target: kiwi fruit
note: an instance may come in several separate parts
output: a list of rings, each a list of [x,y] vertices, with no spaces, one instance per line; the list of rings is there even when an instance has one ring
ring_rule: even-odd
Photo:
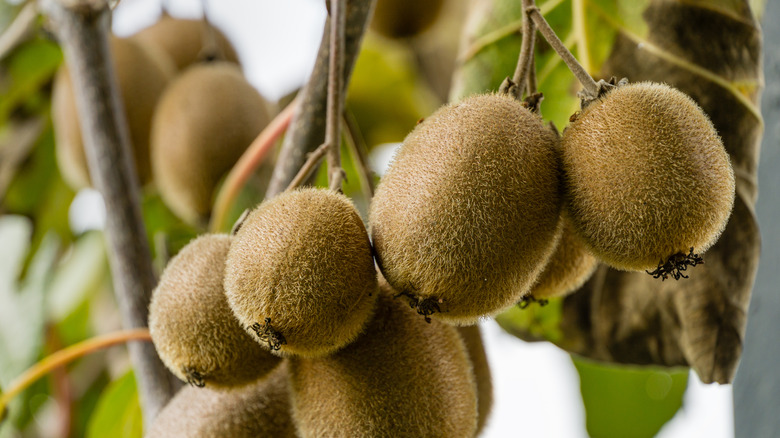
[[[378,264],[387,281],[427,318],[432,315],[455,324],[464,325],[473,323],[483,316],[491,316],[516,303],[531,287],[553,251],[561,206],[558,136],[518,100],[502,94],[485,94],[473,96],[443,107],[422,122],[407,136],[378,187],[370,209],[369,223]]]
[[[353,204],[346,196],[331,190],[306,188],[285,192],[263,203],[249,214],[236,233],[227,258],[224,283],[229,304],[245,328],[276,353],[314,357],[335,352],[356,338],[370,318],[375,304],[377,283],[371,248],[364,224]]]
[[[531,301],[541,300],[568,295],[578,289],[594,272],[598,264],[598,260],[585,246],[575,234],[569,219],[562,215],[561,221],[562,225],[561,236],[552,255],[528,295]]]
[[[386,37],[395,39],[412,37],[419,34],[428,29],[438,16],[445,0],[429,0],[425,1],[405,0],[377,0],[372,20],[370,24],[371,29]]]
[[[174,18],[165,12],[159,20],[152,25],[134,34],[131,38],[143,44],[159,48],[171,57],[177,69],[181,71],[203,59],[211,57],[229,62],[240,66],[239,58],[233,46],[223,32],[213,25],[202,20]],[[209,30],[209,25],[213,31],[219,53],[206,54],[202,52],[206,44]]]
[[[114,74],[116,75],[127,121],[135,166],[139,180],[143,185],[151,180],[149,145],[150,131],[152,117],[158,98],[174,74],[175,69],[170,59],[166,56],[162,56],[127,38],[120,38],[112,35],[109,39]],[[52,93],[52,120],[55,138],[57,163],[61,173],[66,182],[75,190],[91,186],[91,182],[81,132],[73,87],[67,65],[63,64],[55,77]]]
[[[195,386],[234,386],[252,381],[266,374],[279,363],[279,358],[271,354],[259,345],[244,330],[234,316],[226,300],[222,283],[225,263],[231,240],[228,235],[208,234],[199,237],[189,243],[168,263],[152,296],[149,315],[149,327],[153,343],[161,359],[174,375]]]
[[[477,400],[478,419],[476,437],[484,429],[491,412],[493,404],[493,393],[492,376],[487,356],[483,344],[479,325],[474,325],[457,327],[459,333],[465,345],[472,366],[475,379]]]
[[[296,437],[296,429],[292,419],[288,381],[288,368],[286,363],[282,362],[266,377],[239,387],[220,389],[186,387],[181,389],[159,414],[146,434],[146,438],[212,438],[216,437],[249,438],[261,437],[288,438]]]
[[[213,193],[220,180],[229,170],[270,120],[265,100],[252,85],[247,82],[240,70],[235,64],[216,61],[193,65],[172,81],[161,97],[152,122],[151,143],[152,171],[162,199],[176,215],[190,223],[196,224],[205,222],[211,210]]]
[[[379,297],[375,314],[365,331],[354,343],[331,355],[318,358],[290,358],[290,375],[293,416],[301,436],[318,437],[435,437],[458,438],[475,436],[477,421],[477,399],[473,371],[463,342],[455,327],[435,320],[428,324],[400,300],[393,299],[389,287],[384,285]]]
[[[734,175],[727,152],[710,120],[697,104],[685,94],[664,84],[640,82],[616,87],[583,109],[563,133],[562,152],[567,198],[567,208],[574,230],[591,252],[608,264],[620,270],[647,270],[670,265],[680,267],[674,274],[676,279],[687,266],[687,260],[694,264],[701,260],[694,252],[703,253],[715,242],[724,228],[732,210],[735,193]]]

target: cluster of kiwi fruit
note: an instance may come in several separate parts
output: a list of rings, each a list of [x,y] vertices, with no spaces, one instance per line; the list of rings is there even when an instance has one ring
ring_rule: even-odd
[[[111,35],[110,40],[111,56],[128,125],[133,159],[139,182],[143,185],[156,187],[162,199],[177,216],[192,225],[203,225],[208,219],[215,190],[222,178],[270,120],[270,105],[243,76],[236,52],[224,34],[205,20],[179,19],[165,13],[156,23],[127,38]],[[72,188],[77,190],[91,185],[73,91],[67,66],[63,65],[56,77],[53,89],[52,109],[57,159],[61,173]]]
[[[492,316],[517,303],[524,305],[573,292],[590,276],[599,260],[621,270],[645,271],[661,280],[687,278],[685,270],[704,261],[700,255],[716,241],[731,214],[734,197],[734,176],[728,155],[707,115],[685,94],[664,84],[611,81],[596,98],[586,100],[562,135],[544,123],[528,104],[502,93],[475,95],[446,106],[420,123],[401,145],[372,202],[369,222],[378,265],[389,283],[427,319],[434,317],[456,324],[469,324],[484,316]]]
[[[458,328],[440,321],[427,322],[406,305],[376,269],[366,226],[349,198],[335,191],[315,187],[287,191],[254,207],[236,226],[230,235],[206,234],[190,242],[168,264],[152,297],[149,325],[153,343],[166,366],[182,380],[191,383],[160,413],[148,436],[396,436],[473,437],[485,423],[492,401],[489,369],[477,327]]]
[[[415,436],[473,437],[483,428],[492,404],[490,374],[476,322],[518,304],[545,300],[575,291],[590,275],[600,261],[622,270],[644,270],[661,279],[685,277],[687,268],[702,262],[700,255],[718,238],[730,214],[734,197],[734,175],[723,145],[705,113],[685,94],[660,83],[614,83],[585,104],[562,134],[544,122],[534,107],[507,93],[478,94],[444,106],[418,124],[405,139],[371,202],[367,228],[350,199],[336,191],[312,188],[290,190],[259,204],[228,234],[206,234],[192,241],[169,262],[151,299],[149,326],[154,345],[166,366],[188,386],[159,415],[148,436]],[[215,186],[269,119],[265,102],[243,78],[234,52],[222,35],[203,23],[164,17],[158,24],[128,39],[112,38],[112,50],[131,131],[139,180],[154,183],[172,210],[186,221],[201,224],[208,216]],[[80,186],[90,184],[87,169],[65,171],[83,158],[74,110],[54,110],[59,159],[67,178]],[[159,75],[157,92],[121,78],[130,67]],[[65,69],[55,89],[55,105],[73,104]],[[204,43],[194,49],[175,41],[179,35]],[[150,61],[124,60],[122,50]],[[57,113],[69,114],[70,121],[57,121]]]

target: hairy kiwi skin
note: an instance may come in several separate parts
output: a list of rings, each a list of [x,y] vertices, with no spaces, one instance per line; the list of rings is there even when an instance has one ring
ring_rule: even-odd
[[[386,37],[395,39],[415,36],[430,27],[438,16],[445,0],[429,0],[425,1],[407,0],[378,0],[370,26],[372,30],[376,31]]]
[[[199,61],[204,44],[208,29],[206,24],[203,20],[185,19],[175,18],[167,14],[163,15],[157,22],[133,35],[131,38],[143,44],[159,48],[170,56],[178,70],[182,70]],[[240,66],[240,64],[236,51],[225,35],[217,28],[212,25],[221,57],[220,59]]]
[[[464,342],[472,366],[475,379],[477,399],[478,416],[477,429],[475,436],[478,436],[484,428],[490,415],[493,404],[493,393],[492,376],[488,360],[481,337],[480,326],[475,324],[470,326],[461,326],[457,327],[459,333]]]
[[[475,436],[477,421],[477,399],[473,371],[463,342],[455,327],[435,320],[429,325],[402,301],[392,298],[392,290],[384,283],[375,315],[363,334],[353,343],[332,355],[314,359],[290,358],[290,377],[294,418],[301,436],[322,437],[434,437],[459,438]]]
[[[224,268],[231,240],[227,235],[207,234],[197,238],[184,247],[168,264],[153,294],[150,306],[149,327],[154,345],[166,366],[179,378],[197,385],[220,386],[231,386],[243,384],[263,376],[276,366],[280,360],[260,346],[243,329],[228,306],[222,285]]]
[[[280,363],[268,376],[246,385],[234,388],[216,389],[188,387],[183,387],[158,415],[145,438],[212,438],[217,437],[246,438],[265,437],[292,438],[297,436],[295,426],[292,420],[288,379],[288,367],[286,363]]]
[[[158,98],[174,74],[174,68],[171,60],[167,57],[151,51],[129,39],[116,37],[112,35],[109,40],[114,72],[117,79],[129,130],[135,168],[141,183],[149,183],[151,176],[149,142],[152,117]],[[91,182],[81,132],[73,88],[67,66],[63,64],[55,77],[52,94],[52,119],[54,131],[58,166],[66,182],[75,190],[91,186]]]
[[[553,250],[561,206],[558,136],[544,125],[540,117],[530,112],[518,101],[505,95],[490,94],[470,97],[458,103],[445,106],[423,121],[408,135],[379,186],[370,209],[370,227],[378,264],[388,282],[401,293],[412,295],[419,300],[440,301],[441,312],[432,316],[457,324],[471,324],[483,316],[493,315],[517,302],[530,288]]]
[[[598,260],[585,246],[580,239],[576,236],[569,219],[562,215],[561,221],[562,225],[561,236],[556,245],[556,249],[528,294],[535,299],[544,299],[568,295],[578,289],[593,273],[598,265]]]
[[[152,170],[162,198],[176,215],[190,223],[204,222],[211,210],[213,192],[222,177],[235,163],[241,155],[270,120],[265,101],[252,85],[248,83],[236,65],[225,62],[211,62],[193,66],[173,80],[161,98],[154,115],[151,136]]]
[[[377,281],[370,243],[363,222],[352,203],[346,196],[329,190],[305,188],[284,193],[265,202],[249,214],[236,234],[228,255],[225,274],[225,288],[229,303],[237,317],[254,337],[253,324],[263,324],[269,318],[272,329],[284,337],[286,344],[278,345],[277,353],[313,357],[332,353],[355,339],[370,319],[376,300]]]
[[[663,84],[641,82],[618,87],[585,108],[563,134],[562,145],[568,211],[576,232],[595,255],[615,268],[623,270],[650,270],[677,253],[688,254],[690,248],[701,254],[715,242],[724,228],[732,210],[735,193],[735,180],[729,158],[710,120],[693,100],[682,92]]]

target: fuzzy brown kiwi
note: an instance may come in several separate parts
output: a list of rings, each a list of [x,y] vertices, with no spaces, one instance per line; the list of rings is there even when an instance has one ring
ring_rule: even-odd
[[[151,176],[149,152],[150,128],[153,112],[159,96],[173,76],[175,70],[170,59],[148,50],[134,41],[112,35],[109,40],[114,73],[116,74],[128,125],[135,166],[140,183],[150,182]],[[87,163],[70,75],[67,67],[64,63],[55,77],[52,94],[52,119],[54,131],[58,166],[66,182],[74,189],[80,189],[91,185]]]
[[[569,219],[563,215],[561,219],[562,225],[561,236],[551,257],[528,295],[532,301],[564,296],[578,289],[594,272],[598,264],[598,260],[585,246],[575,234]]]
[[[153,294],[150,306],[149,327],[153,343],[162,361],[177,377],[195,386],[233,386],[249,382],[265,375],[279,363],[279,358],[271,354],[255,342],[243,329],[232,313],[224,294],[223,273],[231,239],[228,235],[207,234],[199,237],[189,243],[168,263]]]
[[[371,29],[389,38],[405,38],[414,36],[429,28],[438,16],[445,0],[429,0],[425,1],[407,0],[377,0],[374,14],[370,25]]]
[[[284,193],[263,203],[249,214],[236,234],[228,255],[225,278],[226,295],[234,313],[252,335],[278,353],[312,357],[332,353],[355,339],[371,317],[376,299],[376,276],[370,243],[363,222],[351,201],[343,195],[329,190],[306,188]]]
[[[378,263],[387,281],[426,316],[432,315],[456,324],[469,324],[484,316],[493,315],[514,304],[528,291],[553,251],[561,205],[559,159],[557,150],[558,136],[516,99],[499,93],[474,96],[443,107],[422,122],[407,136],[379,186],[370,209],[370,228]]]
[[[264,378],[240,387],[219,389],[185,387],[181,389],[159,414],[146,434],[146,438],[210,438],[219,437],[246,438],[265,437],[292,438],[297,436],[294,422],[292,420],[288,382],[288,368],[286,363],[281,363]]]
[[[491,412],[493,404],[493,389],[491,372],[487,356],[483,344],[479,325],[463,326],[457,327],[459,333],[464,342],[473,370],[476,386],[478,417],[476,437],[484,429]]]
[[[208,29],[206,23],[202,20],[176,18],[164,13],[160,19],[152,25],[134,34],[131,38],[143,44],[160,48],[171,57],[177,69],[182,70],[202,59],[204,46]],[[240,66],[239,58],[233,46],[223,32],[211,24],[219,51],[217,58]]]
[[[192,66],[176,78],[164,92],[154,114],[151,137],[152,171],[162,198],[175,214],[190,223],[204,222],[211,210],[213,192],[221,178],[235,163],[241,155],[270,120],[265,100],[252,85],[248,83],[237,66],[231,63],[215,61]]]
[[[735,193],[735,180],[729,158],[717,133],[709,119],[697,104],[685,94],[664,84],[641,82],[617,87],[584,109],[564,132],[562,142],[568,213],[576,231],[590,251],[610,265],[620,270],[650,270],[669,260],[706,251],[723,231],[732,209]]]
[[[331,355],[319,358],[290,358],[290,377],[294,418],[301,436],[353,437],[432,437],[462,438],[475,436],[477,421],[477,400],[474,376],[465,346],[455,327],[438,321],[428,324],[403,302],[393,299],[391,289],[384,284],[377,305],[377,311],[365,331],[354,343]]]

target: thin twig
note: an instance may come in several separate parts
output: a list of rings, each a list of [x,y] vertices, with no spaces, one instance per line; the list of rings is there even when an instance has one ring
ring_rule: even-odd
[[[531,96],[537,93],[537,84],[536,67],[535,56],[532,56],[530,60],[530,64],[527,78],[526,87],[526,95]],[[534,31],[535,33],[535,26]]]
[[[46,357],[31,367],[11,382],[8,387],[0,396],[0,421],[2,421],[8,404],[12,399],[38,380],[53,370],[86,355],[107,347],[132,341],[150,341],[151,337],[148,329],[142,328],[140,329],[124,330],[91,338],[60,350]]]
[[[546,21],[536,6],[526,8],[526,12],[533,21],[540,32],[567,65],[570,70],[584,87],[584,95],[591,98],[596,98],[599,94],[602,88],[590,75],[582,66],[556,35],[554,31]]]
[[[535,40],[535,27],[532,20],[527,15],[523,15],[523,25],[521,49],[517,64],[512,81],[515,86],[509,87],[509,92],[517,99],[522,99],[523,91],[526,87],[529,71],[533,63]],[[534,7],[534,0],[523,0],[523,8]]]
[[[31,34],[38,14],[37,2],[33,0],[28,0],[25,5],[5,31],[0,37],[0,59],[4,59],[7,55]]]
[[[361,186],[367,201],[372,200],[375,189],[375,175],[369,163],[367,146],[361,135],[357,122],[351,112],[347,111],[344,116],[344,124],[347,142],[349,148],[358,169]]]
[[[300,100],[296,98],[276,116],[254,140],[229,172],[216,197],[209,226],[212,233],[222,231],[225,227],[228,213],[235,199],[257,167],[262,163],[272,149],[277,139],[283,134],[290,124],[293,114]]]
[[[286,191],[293,190],[303,184],[317,167],[325,156],[330,148],[327,143],[323,143],[308,156],[307,160],[285,190]]]
[[[110,12],[105,0],[40,0],[40,7],[48,16],[60,41],[71,76],[89,169],[94,185],[101,193],[105,202],[106,218],[105,232],[115,293],[124,328],[147,327],[149,302],[156,280],[140,207],[140,189],[132,160],[130,138],[117,81],[113,69],[109,47]],[[172,396],[177,386],[171,373],[164,367],[151,343],[133,343],[128,347],[137,379],[145,424],[149,425]]]
[[[270,198],[286,189],[306,160],[307,154],[314,150],[324,142],[325,132],[325,122],[324,117],[326,104],[328,68],[329,61],[330,19],[327,19],[323,36],[313,71],[309,81],[301,92],[302,102],[295,115],[290,130],[284,141],[266,193],[266,198]],[[352,71],[375,0],[346,0],[344,46],[344,58],[343,85],[347,84]]]

